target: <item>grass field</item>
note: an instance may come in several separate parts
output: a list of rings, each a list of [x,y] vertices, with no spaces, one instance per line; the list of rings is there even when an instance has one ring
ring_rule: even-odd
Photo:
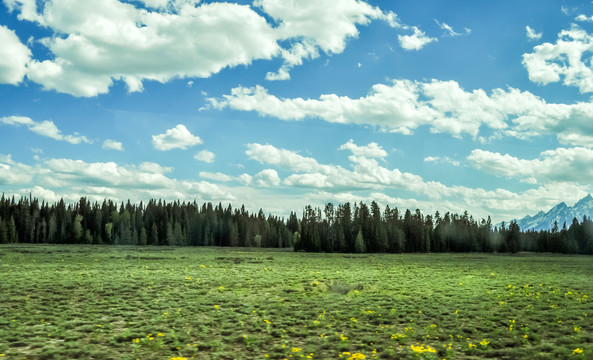
[[[12,246],[0,246],[0,353],[3,359],[299,359],[589,359],[593,358],[593,258],[574,256],[452,254],[388,255],[315,254],[249,249],[65,246]]]

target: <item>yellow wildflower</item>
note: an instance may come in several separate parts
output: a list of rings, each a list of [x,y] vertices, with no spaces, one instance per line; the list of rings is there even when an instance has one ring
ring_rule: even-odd
[[[577,349],[573,350],[572,354],[575,355],[579,355],[583,353],[583,350],[580,348],[575,348]]]
[[[219,308],[220,310],[220,306],[216,304],[215,303],[214,308],[218,310]]]
[[[480,345],[485,346],[486,346],[491,343],[485,339],[483,339],[480,343]]]
[[[429,346],[425,346],[424,344],[421,345],[417,344],[415,345],[410,345],[411,349],[416,353],[423,353],[425,352],[436,353],[436,349],[433,348]]]
[[[360,353],[355,353],[347,359],[350,360],[355,360],[364,359],[367,357],[364,354]]]
[[[293,347],[292,350],[292,352],[299,352],[303,349],[299,348]]]

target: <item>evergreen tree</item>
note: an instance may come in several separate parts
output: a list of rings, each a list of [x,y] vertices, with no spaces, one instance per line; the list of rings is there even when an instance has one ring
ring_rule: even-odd
[[[142,227],[140,233],[138,243],[138,245],[144,246],[142,245],[147,245],[148,238],[146,230],[144,227]]]
[[[360,228],[356,236],[355,241],[355,252],[358,253],[362,253],[366,252],[366,249],[365,242],[363,237],[362,228]]]

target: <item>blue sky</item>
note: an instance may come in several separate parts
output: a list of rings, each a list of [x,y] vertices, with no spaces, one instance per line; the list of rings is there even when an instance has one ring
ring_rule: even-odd
[[[564,201],[571,204],[592,191],[593,165],[593,4],[574,1],[419,1],[303,0],[299,1],[259,0],[236,3],[184,0],[156,0],[83,2],[75,0],[3,0],[0,4],[0,158],[0,192],[13,196],[33,195],[51,202],[62,198],[72,202],[83,196],[92,200],[145,201],[153,198],[244,205],[250,210],[285,215],[308,204],[320,206],[327,202],[372,201],[401,208],[420,209],[425,213],[467,211],[479,219],[491,215],[494,222],[525,216]]]

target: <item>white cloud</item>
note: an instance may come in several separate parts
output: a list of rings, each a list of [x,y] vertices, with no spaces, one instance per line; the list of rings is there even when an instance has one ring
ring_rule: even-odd
[[[237,178],[237,180],[245,185],[249,185],[252,183],[253,177],[250,175],[245,173],[241,175]]]
[[[119,151],[123,151],[124,149],[122,143],[111,139],[108,139],[103,142],[102,148],[107,149],[115,150]]]
[[[19,116],[0,117],[0,123],[16,126],[24,125],[31,131],[39,135],[51,138],[60,141],[65,141],[74,144],[78,144],[82,142],[87,143],[93,143],[86,136],[82,136],[77,133],[70,135],[63,135],[53,121],[45,120],[41,122],[36,122],[27,117]]]
[[[335,191],[346,189],[379,189],[387,186],[409,190],[413,190],[424,185],[421,177],[408,173],[403,173],[396,169],[392,170],[379,166],[375,157],[382,157],[385,153],[375,142],[365,146],[358,146],[352,142],[348,142],[339,148],[352,150],[353,155],[348,157],[353,169],[349,170],[337,165],[324,165],[309,157],[304,157],[290,150],[276,148],[271,145],[249,144],[246,153],[250,158],[256,160],[265,165],[274,165],[284,170],[294,173],[286,178],[284,183],[290,186],[331,189]]]
[[[561,31],[555,44],[545,43],[534,47],[534,52],[523,54],[523,64],[526,68],[529,74],[529,79],[534,82],[545,85],[554,82],[558,82],[563,79],[564,86],[577,86],[581,93],[593,92],[593,71],[589,60],[593,51],[593,37],[584,30],[575,25],[571,29]]]
[[[333,123],[367,125],[375,126],[381,130],[409,134],[421,126],[428,126],[432,132],[446,132],[457,138],[467,133],[476,139],[486,140],[478,136],[483,126],[496,131],[490,138],[498,138],[504,135],[524,139],[545,135],[554,135],[561,143],[576,146],[593,146],[593,103],[551,104],[531,93],[512,88],[492,90],[490,94],[481,89],[466,91],[455,81],[414,82],[407,80],[394,80],[389,84],[375,84],[367,96],[356,99],[334,94],[323,94],[318,99],[288,98],[278,98],[260,86],[249,88],[239,87],[232,89],[230,95],[223,95],[221,99],[207,98],[209,107],[217,109],[229,108],[245,111],[255,111],[262,116],[272,116],[284,120],[302,120],[308,118],[318,118]]]
[[[418,98],[418,84],[407,80],[395,80],[392,85],[374,85],[371,92],[365,97],[356,99],[329,94],[321,95],[318,100],[297,98],[293,99],[281,99],[269,94],[263,87],[248,88],[240,87],[232,89],[230,95],[224,95],[222,100],[208,99],[210,106],[219,109],[227,107],[245,111],[257,111],[260,115],[276,117],[283,120],[299,120],[309,117],[317,117],[333,123],[368,124],[391,130],[409,133],[418,126],[430,123],[438,114],[428,106],[421,103]]]
[[[537,187],[517,193],[502,189],[487,190],[482,188],[471,188],[463,186],[448,186],[435,181],[427,181],[418,175],[380,166],[374,158],[354,155],[349,156],[351,170],[332,164],[321,164],[313,158],[303,157],[289,150],[275,148],[269,144],[264,147],[251,146],[260,150],[251,153],[250,157],[258,160],[266,165],[276,166],[290,173],[282,182],[285,186],[314,190],[305,195],[309,200],[326,201],[353,201],[357,199],[367,201],[376,200],[386,202],[391,206],[404,206],[412,209],[417,207],[424,211],[452,211],[458,213],[468,210],[473,216],[484,217],[491,215],[495,221],[506,220],[551,207],[560,201],[576,201],[590,191],[590,186],[564,181],[550,181]],[[384,193],[389,191],[407,192],[413,194],[405,198],[391,198]],[[300,158],[315,166],[306,168],[286,159],[295,159]],[[444,159],[435,157],[428,160],[441,161]],[[416,197],[429,198],[429,200],[416,200]],[[263,181],[260,185],[268,184]],[[259,181],[258,174],[255,179]]]
[[[357,156],[373,158],[383,158],[387,156],[387,151],[383,150],[381,146],[374,142],[369,143],[367,146],[357,146],[351,138],[348,142],[340,146],[337,150],[350,150],[353,155]]]
[[[207,150],[203,150],[194,155],[194,159],[198,160],[203,162],[210,163],[214,162],[215,156],[215,154],[214,153]]]
[[[281,180],[276,170],[270,169],[266,169],[261,171],[255,175],[256,184],[263,187],[276,186],[280,185]]]
[[[428,36],[416,26],[412,26],[413,34],[411,35],[398,35],[398,39],[401,47],[406,50],[415,50],[417,51],[421,49],[426,45],[432,42],[436,42],[439,40],[436,38],[432,38]]]
[[[386,22],[392,27],[401,27],[394,12],[385,12],[362,1],[356,0],[306,0],[294,1],[272,0],[257,0],[253,3],[273,18],[278,25],[276,29],[280,40],[289,40],[291,44],[290,48],[283,49],[281,53],[284,63],[276,73],[267,73],[266,80],[286,80],[290,78],[289,70],[295,66],[302,64],[303,60],[318,58],[320,50],[328,55],[343,53],[348,39],[357,37],[359,33],[357,26],[369,24],[373,20],[381,20]]]
[[[584,179],[589,179],[593,178],[593,169],[590,165],[593,161],[593,150],[588,148],[577,147],[575,148],[560,148],[553,150],[548,150],[541,153],[539,158],[530,160],[517,158],[508,154],[501,154],[477,149],[472,151],[467,158],[472,165],[476,168],[497,176],[516,177],[520,178],[530,183],[543,183],[555,181],[582,183]]]
[[[10,12],[18,11],[17,19],[21,20],[25,20],[39,23],[39,24],[44,26],[45,22],[42,15],[38,13],[36,0],[4,0],[3,2],[7,7]]]
[[[450,157],[446,156],[426,156],[423,161],[429,163],[443,163],[450,164],[456,167],[460,167],[461,163],[457,160],[451,159]]]
[[[585,22],[593,22],[593,16],[587,17],[587,16],[583,14],[579,14],[575,19],[576,21]]]
[[[569,16],[573,13],[575,12],[575,8],[570,8],[570,9],[563,5],[562,7],[561,5],[561,11],[564,15]]]
[[[263,145],[255,143],[246,145],[248,149],[244,152],[252,159],[264,164],[276,165],[284,169],[290,169],[296,171],[312,171],[318,167],[319,165],[315,159],[304,157],[295,152],[283,149],[279,149],[269,144]]]
[[[178,124],[175,128],[169,129],[163,134],[153,135],[152,138],[153,145],[157,150],[166,151],[178,148],[179,149],[185,149],[202,143],[202,140],[197,136],[192,135],[184,125]]]
[[[228,202],[237,199],[234,195],[214,184],[204,181],[177,180],[169,176],[173,169],[156,163],[146,162],[136,165],[121,165],[114,162],[98,162],[90,163],[79,160],[56,158],[48,159],[32,167],[12,160],[10,155],[0,155],[0,184],[18,186],[16,192],[24,194],[33,189],[38,196],[49,197],[47,201],[54,201],[60,197],[64,197],[66,201],[76,201],[82,196],[99,201],[107,197],[117,201],[124,201],[128,199],[135,201],[145,200],[149,198],[159,198],[171,200],[182,199],[194,199],[207,202],[211,200]]]
[[[33,120],[28,117],[20,116],[7,116],[9,117],[4,117],[0,118],[0,122],[1,122],[7,125],[13,125],[18,126],[20,125],[33,126],[36,124]]]
[[[203,178],[221,182],[237,181],[246,186],[233,187],[202,181],[176,180],[172,176],[173,169],[154,163],[143,163],[136,165],[123,165],[112,162],[99,162],[91,163],[70,159],[48,159],[31,166],[15,162],[10,155],[0,155],[0,183],[5,185],[7,196],[14,194],[18,196],[31,193],[48,201],[56,201],[63,196],[66,201],[77,201],[82,195],[96,202],[108,197],[116,201],[137,201],[149,198],[161,198],[167,200],[186,199],[237,204],[245,203],[248,208],[255,209],[262,207],[278,214],[287,214],[309,202],[320,206],[327,201],[377,201],[381,204],[413,209],[418,208],[427,213],[450,211],[460,213],[467,210],[477,218],[492,215],[494,221],[506,220],[551,207],[560,201],[576,201],[591,191],[591,186],[556,178],[538,186],[521,192],[514,192],[499,188],[490,190],[460,186],[449,186],[433,181],[428,181],[417,175],[379,165],[372,152],[362,156],[352,155],[348,157],[351,168],[346,169],[334,164],[321,164],[315,158],[301,156],[293,151],[252,146],[256,150],[250,157],[259,159],[269,167],[254,175],[244,174],[234,177],[220,173],[200,173]],[[545,170],[555,166],[561,161],[572,161],[572,166],[561,168],[563,172],[569,172],[591,160],[590,150],[574,161],[570,158],[583,152],[578,149],[558,149],[540,157]],[[298,159],[300,157],[315,167],[308,169],[286,158]],[[281,180],[276,168],[281,168],[290,175]],[[580,175],[591,178],[585,165]],[[373,147],[353,144],[352,149]],[[542,169],[539,180],[544,179],[547,173]],[[388,194],[393,191],[401,195],[394,197]],[[557,162],[547,164],[548,157]],[[536,170],[536,164],[527,165]]]
[[[250,6],[223,2],[203,2],[192,0],[140,0],[144,7],[136,3],[113,0],[102,1],[89,7],[87,3],[75,0],[48,0],[38,4],[33,0],[4,0],[10,11],[17,11],[19,19],[31,21],[54,34],[38,41],[52,53],[49,59],[29,59],[30,51],[20,43],[4,48],[13,53],[18,49],[22,55],[18,62],[20,72],[10,71],[10,83],[17,83],[22,80],[27,62],[27,77],[44,88],[82,97],[90,97],[106,93],[118,81],[124,82],[130,92],[143,91],[146,79],[163,83],[175,78],[207,78],[223,69],[243,65],[249,65],[254,61],[282,56],[283,64],[277,72],[266,74],[268,80],[284,80],[290,78],[289,70],[308,59],[313,59],[324,53],[329,55],[343,52],[349,39],[358,37],[358,28],[376,20],[383,21],[392,27],[402,27],[395,13],[383,11],[360,0],[303,0],[296,2],[276,0],[256,0],[253,6],[258,7],[274,20],[270,24]]]
[[[6,155],[0,154],[0,184],[4,185],[15,184],[26,184],[33,180],[34,169],[30,166],[20,163],[15,162],[10,155]]]
[[[8,29],[5,25],[0,25],[0,48],[0,84],[8,84],[17,85],[22,81],[27,71],[26,67],[31,57],[31,52],[28,47],[23,44],[13,30]]]
[[[538,33],[530,27],[528,26],[526,26],[526,30],[527,38],[534,41],[540,40],[543,35],[543,33],[542,32]]]
[[[463,33],[459,33],[453,30],[453,28],[449,25],[443,22],[442,23],[435,19],[435,23],[450,36],[455,37],[464,35],[468,35],[471,33],[471,29],[465,28],[464,27],[465,32]]]
[[[199,175],[203,178],[221,182],[229,182],[234,180],[235,179],[231,176],[218,172],[214,173],[208,172],[200,172]]]
[[[78,96],[94,96],[108,92],[114,81],[122,81],[126,83],[130,92],[142,91],[144,80],[164,82],[174,78],[206,78],[225,68],[246,65],[257,59],[270,59],[279,54],[276,31],[259,15],[248,6],[221,2],[196,4],[190,1],[175,2],[172,7],[161,7],[164,2],[152,1],[146,3],[159,9],[144,9],[129,3],[112,0],[97,2],[91,7],[85,2],[74,0],[50,0],[40,5],[39,13],[29,2],[11,1],[15,10],[20,11],[20,16],[47,28],[60,36],[53,36],[40,40],[54,56],[44,61],[34,60],[30,62],[27,76],[45,88]]]

